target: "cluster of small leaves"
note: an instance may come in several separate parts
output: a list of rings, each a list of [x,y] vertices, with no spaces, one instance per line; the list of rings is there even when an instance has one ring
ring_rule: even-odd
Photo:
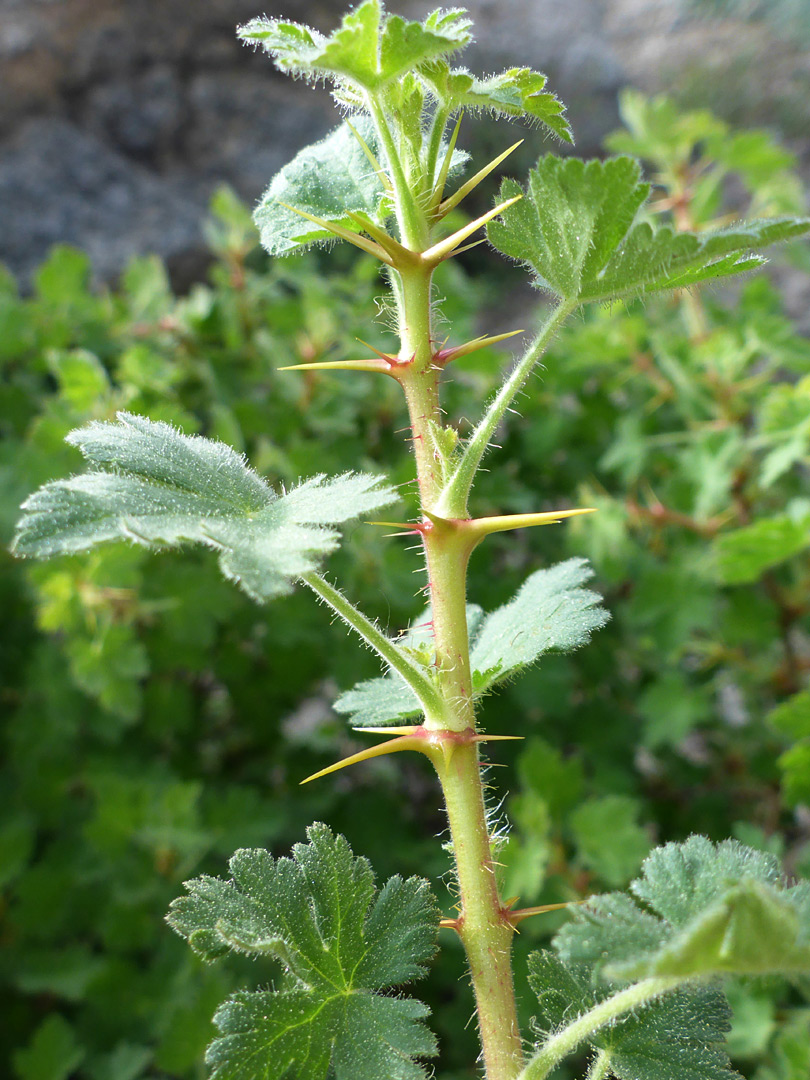
[[[189,895],[173,902],[168,921],[202,957],[211,961],[233,950],[255,957],[271,956],[283,964],[283,982],[278,990],[237,993],[221,1006],[214,1020],[221,1034],[206,1054],[215,1080],[246,1080],[257,1075],[257,1060],[265,1079],[320,1080],[331,1074],[339,1080],[374,1080],[383,1075],[394,1080],[417,1080],[427,1074],[414,1059],[435,1055],[436,1041],[422,1023],[429,1010],[418,1001],[380,993],[423,976],[436,947],[439,912],[425,879],[392,877],[378,893],[368,860],[354,857],[346,840],[319,823],[308,829],[308,844],[295,845],[292,859],[274,860],[266,850],[239,850],[230,861],[231,881],[204,877],[185,883]]]
[[[498,684],[512,677],[550,651],[568,652],[586,643],[593,631],[605,625],[609,616],[599,605],[600,596],[582,587],[594,574],[583,559],[572,559],[546,570],[538,570],[527,579],[511,601],[487,615],[476,605],[467,606],[474,697],[479,697]],[[404,721],[420,714],[422,706],[411,689],[395,672],[363,682],[340,696],[335,703],[336,711],[348,714],[353,725],[371,727]],[[428,608],[399,641],[430,669],[435,658],[432,654],[431,614]]]

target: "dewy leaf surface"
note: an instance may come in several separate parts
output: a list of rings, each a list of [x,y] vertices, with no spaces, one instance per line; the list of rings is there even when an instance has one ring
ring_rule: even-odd
[[[242,41],[258,45],[271,55],[282,71],[311,78],[324,76],[339,82],[346,80],[354,86],[370,92],[377,92],[408,71],[413,71],[432,59],[450,55],[469,43],[471,21],[463,9],[435,10],[422,22],[407,20],[397,15],[386,15],[379,0],[368,0],[344,17],[340,27],[328,37],[300,24],[263,17],[255,19],[238,30]]]
[[[383,185],[358,139],[347,123],[343,123],[324,139],[303,149],[274,177],[258,205],[254,217],[264,246],[271,255],[285,255],[315,243],[335,240],[335,234],[287,208],[284,204],[355,231],[358,225],[348,216],[351,212],[365,215],[378,224],[383,224],[385,217]],[[371,151],[379,157],[381,153],[371,120],[357,115],[352,123]]]
[[[478,696],[550,651],[570,651],[586,643],[592,632],[605,624],[610,616],[600,605],[601,596],[582,587],[594,574],[585,559],[575,558],[531,574],[512,601],[485,616],[477,606],[469,605],[467,611],[474,695]],[[341,696],[335,703],[336,710],[350,715],[352,725],[372,727],[407,720],[420,715],[421,707],[415,695],[399,676],[392,674],[363,682]],[[399,641],[406,648],[427,650],[422,658],[429,667],[432,660],[430,652],[430,611],[424,613]]]
[[[513,180],[504,181],[499,198],[502,202],[522,194],[522,198],[488,226],[488,238],[499,251],[525,264],[533,272],[538,287],[548,290],[568,302],[597,302],[678,287],[751,269],[757,262],[749,253],[775,242],[800,235],[810,230],[810,219],[785,217],[757,220],[717,230],[698,233],[676,232],[667,226],[656,228],[645,222],[633,224],[648,195],[650,186],[642,182],[640,165],[629,156],[590,161],[546,155],[531,172],[527,191]]]
[[[383,992],[422,976],[435,950],[439,913],[426,880],[391,878],[378,893],[368,861],[354,856],[345,839],[318,823],[308,830],[309,843],[295,846],[292,859],[275,859],[264,850],[241,850],[230,859],[231,881],[202,877],[186,883],[189,895],[174,901],[167,920],[204,959],[212,960],[232,950],[255,956],[270,955],[282,963],[286,972],[281,990],[236,993],[222,1005],[214,1019],[222,1035],[210,1045],[206,1061],[213,1067],[212,1080],[324,1080],[328,1074],[340,1080],[423,1080],[426,1071],[414,1059],[435,1054],[435,1040],[422,1021],[429,1011],[419,1000],[387,996]]]
[[[676,991],[642,1007],[595,1032],[588,1041],[594,1051],[602,1051],[608,1056],[611,1075],[621,1080],[720,1080],[731,1080],[739,1075],[731,1069],[724,1043],[729,1027],[730,1010],[723,995],[714,988],[696,987]],[[535,952],[529,958],[529,982],[539,1001],[541,1026],[548,1032],[558,1030],[609,997],[613,991],[609,988],[592,985],[590,969],[584,965],[567,965],[551,952]]]
[[[317,567],[338,544],[339,534],[332,526],[391,503],[397,496],[375,476],[351,473],[329,479],[318,475],[279,497],[232,448],[214,440],[184,435],[168,424],[120,412],[118,422],[94,422],[69,434],[67,441],[81,449],[91,468],[86,473],[44,485],[25,502],[13,549],[18,556],[46,557],[86,550],[100,543],[125,539],[153,547],[175,546],[192,541],[218,550],[222,572],[259,602],[290,591],[294,581]]]
[[[702,837],[693,837],[682,844],[668,844],[652,852],[643,865],[641,877],[632,883],[631,890],[644,905],[644,909],[623,893],[597,896],[575,912],[573,921],[561,931],[554,943],[564,962],[592,964],[607,979],[636,979],[651,976],[703,977],[720,974],[760,975],[810,973],[810,888],[806,884],[790,888],[782,883],[776,858],[729,840],[717,845]]]

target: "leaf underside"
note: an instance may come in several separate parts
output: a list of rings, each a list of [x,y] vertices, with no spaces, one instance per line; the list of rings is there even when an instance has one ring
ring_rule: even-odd
[[[750,252],[804,234],[810,229],[810,219],[787,217],[762,219],[698,233],[677,232],[668,226],[656,227],[636,219],[649,194],[649,185],[642,182],[639,162],[625,156],[590,161],[546,155],[531,173],[526,191],[512,179],[504,180],[499,200],[524,196],[488,226],[488,238],[500,252],[528,266],[538,286],[571,303],[600,302],[690,285],[751,270],[763,260]]]
[[[470,638],[474,696],[478,697],[551,651],[570,651],[587,642],[591,633],[605,624],[610,616],[599,605],[601,597],[582,587],[594,574],[584,559],[574,558],[531,575],[511,601],[485,616],[475,605],[468,606],[468,626]],[[398,675],[392,672],[382,677],[362,682],[339,697],[334,706],[337,711],[348,714],[353,725],[371,727],[406,721],[421,714],[421,705],[412,691]],[[414,650],[425,649],[432,639],[429,611],[424,613],[400,640],[401,645]],[[431,659],[427,654],[424,659],[429,671]]]
[[[117,422],[95,422],[69,433],[67,441],[80,449],[91,467],[86,473],[46,484],[26,500],[12,550],[19,556],[44,558],[86,550],[108,541],[129,540],[154,548],[175,547],[189,541],[218,550],[221,571],[258,602],[289,592],[295,580],[316,569],[338,544],[339,534],[333,526],[392,503],[397,495],[376,476],[350,473],[331,478],[317,476],[278,496],[234,450],[217,441],[182,434],[170,425],[120,412]]]
[[[375,888],[372,871],[366,859],[355,857],[345,839],[318,823],[308,830],[309,843],[296,845],[292,858],[277,859],[261,849],[238,851],[230,861],[231,880],[202,877],[186,883],[188,895],[173,902],[167,921],[204,959],[213,960],[231,951],[276,958],[285,968],[280,989],[236,993],[221,1006],[214,1019],[221,1035],[210,1045],[207,1056],[214,1080],[324,1080],[329,1075],[341,1080],[423,1080],[426,1071],[416,1059],[435,1055],[436,1041],[423,1022],[429,1011],[419,1000],[385,995],[389,990],[421,977],[435,950],[439,913],[426,880],[391,878],[380,891]]]

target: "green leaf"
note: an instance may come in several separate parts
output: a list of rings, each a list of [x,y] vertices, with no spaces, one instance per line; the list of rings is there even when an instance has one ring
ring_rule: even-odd
[[[435,10],[421,23],[385,14],[379,0],[368,0],[344,17],[340,26],[329,38],[298,23],[260,17],[238,29],[238,35],[243,41],[259,45],[274,58],[276,65],[283,71],[313,79],[325,76],[339,83],[345,81],[367,91],[378,91],[402,75],[437,57],[450,55],[469,43],[471,22],[463,9]]]
[[[772,728],[795,739],[810,738],[810,690],[804,690],[792,696],[777,707],[769,712],[766,719]]]
[[[596,302],[682,286],[746,270],[759,263],[748,256],[749,251],[800,235],[810,229],[810,218],[771,218],[703,233],[675,232],[669,227],[653,228],[648,222],[633,224],[650,190],[642,181],[639,163],[627,156],[586,162],[573,158],[561,159],[548,154],[531,173],[526,192],[512,179],[503,182],[499,200],[504,201],[522,194],[522,198],[488,226],[488,238],[499,251],[529,266],[539,286],[570,302]]]
[[[618,795],[609,795],[585,801],[572,813],[569,820],[579,855],[586,866],[612,887],[624,886],[638,870],[651,847],[649,835],[638,823],[639,803],[630,797]]]
[[[588,641],[591,632],[607,623],[609,616],[599,605],[601,596],[582,587],[594,574],[584,559],[574,558],[547,569],[537,571],[528,578],[512,601],[484,617],[480,608],[470,605],[467,610],[474,697],[478,697],[550,651],[571,651]],[[419,715],[421,707],[415,695],[399,676],[392,673],[381,678],[365,681],[342,695],[334,704],[337,711],[350,714],[354,726],[380,726],[390,722],[400,722]],[[407,648],[418,650],[420,658],[429,667],[433,659],[430,613],[428,609],[399,642]]]
[[[72,1026],[58,1013],[53,1013],[41,1023],[29,1045],[24,1049],[15,1052],[13,1057],[16,1076],[21,1080],[67,1080],[86,1055],[78,1043]]]
[[[810,546],[810,515],[796,518],[786,515],[764,518],[742,528],[719,535],[714,544],[719,579],[726,584],[745,584],[757,581],[765,571],[792,557]]]
[[[356,231],[357,224],[349,217],[350,213],[363,214],[381,226],[385,221],[384,188],[361,144],[347,123],[343,123],[324,139],[303,149],[274,177],[256,209],[254,219],[260,231],[262,245],[271,255],[285,255],[313,244],[336,240],[335,234],[285,207],[283,203],[332,223]],[[381,153],[372,124],[367,118],[358,115],[353,121],[354,126],[376,157]]]
[[[731,1080],[736,1074],[731,1070],[724,1044],[725,1035],[729,1028],[729,1009],[723,995],[713,988],[701,987],[679,990],[638,1009],[595,1032],[588,1040],[591,1048],[607,1055],[611,1075],[621,1080],[719,1080]],[[550,1033],[561,1028],[609,997],[611,989],[592,986],[588,966],[565,964],[551,952],[536,952],[529,957],[529,982],[540,1003],[542,1028]]]
[[[573,139],[570,127],[564,115],[565,107],[555,94],[543,91],[547,81],[546,75],[528,68],[511,68],[497,75],[479,79],[464,68],[451,69],[445,62],[439,61],[423,69],[422,74],[444,106],[452,112],[462,109],[475,113],[486,112],[493,115],[539,121],[564,142],[572,143]]]
[[[417,1000],[385,996],[383,992],[422,976],[435,950],[439,913],[426,880],[391,878],[378,893],[368,861],[354,857],[345,839],[318,823],[308,830],[309,844],[295,846],[292,859],[277,859],[260,849],[238,851],[230,861],[231,881],[203,877],[187,883],[189,895],[173,902],[168,921],[208,961],[232,951],[271,956],[282,962],[286,973],[280,990],[237,993],[223,1004],[214,1019],[222,1034],[209,1048],[207,1061],[213,1067],[212,1080],[254,1080],[260,1060],[262,1080],[322,1080],[329,1073],[339,1080],[420,1080],[426,1071],[412,1059],[435,1054],[435,1040],[422,1022],[429,1010]]]
[[[385,505],[395,498],[393,490],[382,485],[376,476],[349,473],[329,479],[319,475],[278,497],[235,451],[221,443],[195,436],[185,436],[168,424],[120,412],[118,423],[93,423],[70,434],[67,440],[82,451],[92,468],[87,473],[45,485],[26,501],[13,549],[18,556],[45,557],[84,550],[109,541],[126,539],[152,547],[176,546],[188,540],[218,550],[221,571],[259,602],[290,591],[293,581],[316,568],[337,545],[339,533],[330,527]]]
[[[692,837],[683,844],[668,844],[652,852],[643,865],[642,876],[631,884],[631,891],[649,910],[642,909],[623,893],[597,896],[575,912],[574,921],[562,930],[554,943],[564,961],[590,963],[607,979],[636,979],[652,976],[702,977],[723,974],[760,975],[810,971],[810,889],[805,885],[790,889],[782,883],[776,858],[729,840],[716,846],[704,837]]]
[[[550,651],[570,652],[588,641],[591,633],[608,623],[609,615],[600,605],[601,596],[581,586],[593,577],[593,571],[585,559],[571,558],[550,568],[536,571],[525,582],[511,601],[487,615],[471,643],[471,662],[474,673],[474,689],[479,694],[516,673]]]

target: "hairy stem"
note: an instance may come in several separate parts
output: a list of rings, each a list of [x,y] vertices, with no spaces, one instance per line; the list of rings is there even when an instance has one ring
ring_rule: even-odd
[[[533,368],[563,323],[576,307],[575,303],[561,302],[552,312],[543,327],[519,362],[505,380],[466,444],[463,454],[443,490],[439,505],[439,512],[448,517],[461,517],[466,515],[468,498],[478,469],[491,440],[509,407],[525,384]]]
[[[642,1006],[682,985],[685,980],[677,976],[648,978],[622,990],[595,1006],[548,1039],[519,1076],[519,1080],[545,1080],[561,1060],[576,1049],[594,1033],[631,1010]]]
[[[598,1052],[592,1061],[587,1075],[586,1080],[606,1080],[610,1071],[610,1055],[603,1050]]]
[[[347,599],[340,591],[330,584],[320,575],[313,572],[303,576],[301,580],[327,604],[350,626],[410,685],[421,701],[427,716],[439,717],[444,713],[443,702],[431,680],[376,625]]]

